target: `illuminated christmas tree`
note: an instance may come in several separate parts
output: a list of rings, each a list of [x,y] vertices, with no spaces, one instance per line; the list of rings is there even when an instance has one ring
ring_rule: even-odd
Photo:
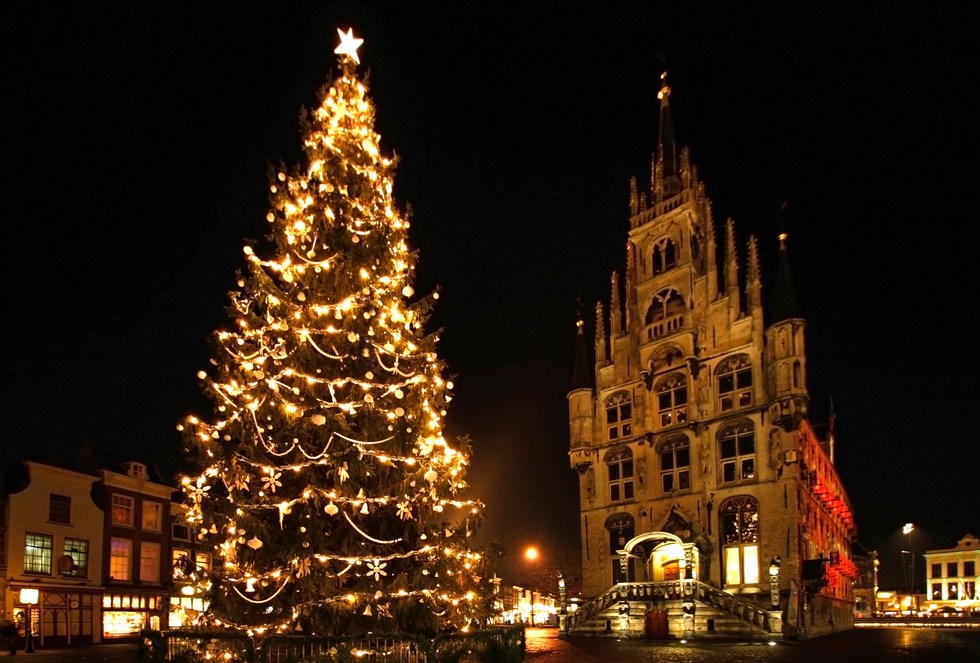
[[[215,422],[191,416],[181,425],[189,456],[201,474],[181,478],[190,522],[214,554],[213,570],[199,578],[211,605],[201,620],[254,633],[352,634],[373,631],[431,633],[446,628],[463,628],[481,617],[481,557],[465,545],[482,516],[482,503],[462,498],[471,450],[465,438],[452,445],[441,432],[452,386],[436,353],[437,336],[423,330],[438,293],[412,300],[416,256],[407,246],[409,220],[392,199],[395,159],[382,156],[374,126],[375,110],[365,82],[357,77],[359,39],[340,30],[340,74],[320,92],[320,106],[302,119],[307,165],[270,175],[269,239],[274,256],[261,259],[258,247],[246,246],[247,271],[240,275],[228,309],[235,328],[214,333],[213,369],[199,373],[204,391],[215,404]]]

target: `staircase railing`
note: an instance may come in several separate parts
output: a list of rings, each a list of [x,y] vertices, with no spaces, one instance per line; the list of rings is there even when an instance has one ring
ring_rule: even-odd
[[[751,601],[696,580],[687,579],[675,581],[618,583],[579,607],[575,612],[568,615],[567,624],[570,631],[596,618],[615,603],[627,601],[680,600],[686,597],[710,605],[720,611],[730,615],[770,633],[780,632],[782,627],[780,611],[770,612],[760,607]]]

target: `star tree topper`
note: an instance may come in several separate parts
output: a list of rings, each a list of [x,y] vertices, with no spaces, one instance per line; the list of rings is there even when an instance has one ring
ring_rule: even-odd
[[[362,44],[364,40],[359,38],[355,38],[351,27],[345,33],[338,28],[337,31],[341,41],[335,50],[335,54],[340,54],[350,56],[357,64],[361,64],[357,53],[357,48]]]

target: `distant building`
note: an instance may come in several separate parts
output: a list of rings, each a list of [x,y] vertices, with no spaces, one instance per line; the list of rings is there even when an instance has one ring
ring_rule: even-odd
[[[956,548],[930,550],[925,552],[926,576],[926,602],[923,608],[927,610],[936,610],[944,607],[953,608],[965,612],[980,612],[980,601],[977,594],[977,571],[980,566],[980,539],[969,533],[958,540]]]
[[[575,381],[569,394],[570,464],[579,474],[584,596],[593,596],[569,622],[571,630],[635,635],[763,633],[801,637],[852,627],[854,608],[852,585],[860,576],[850,547],[857,534],[850,501],[834,465],[835,442],[832,410],[822,437],[809,418],[805,321],[796,308],[789,270],[787,236],[774,224],[771,240],[779,258],[770,281],[763,278],[758,240],[753,236],[739,249],[732,219],[717,233],[711,202],[686,149],[676,148],[666,81],[661,90],[659,141],[648,191],[631,182],[625,273],[612,273],[609,305],[597,304],[595,314],[594,362],[589,360],[583,320],[579,320]],[[769,307],[763,307],[763,282],[767,283]]]

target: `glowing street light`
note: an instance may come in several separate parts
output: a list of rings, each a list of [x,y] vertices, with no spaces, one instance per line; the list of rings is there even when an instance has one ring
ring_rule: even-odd
[[[25,653],[35,653],[35,649],[32,634],[32,621],[33,605],[38,604],[39,594],[39,590],[35,588],[21,588],[19,597],[21,603],[27,604],[27,615],[25,633]]]
[[[910,567],[909,580],[909,592],[910,598],[914,593],[915,581],[914,577],[915,565],[915,555],[912,543],[912,534],[914,530],[914,524],[910,522],[903,525],[902,533],[908,536],[909,546]]]

